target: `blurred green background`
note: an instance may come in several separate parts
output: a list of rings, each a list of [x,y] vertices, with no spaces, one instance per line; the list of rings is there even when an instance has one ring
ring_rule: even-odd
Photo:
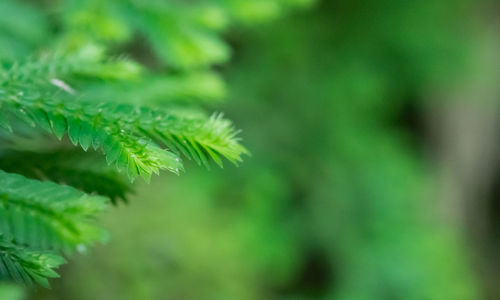
[[[227,101],[205,104],[212,110],[224,111],[242,130],[243,143],[252,153],[241,166],[207,171],[189,164],[186,173],[179,177],[168,175],[154,178],[152,184],[140,184],[130,203],[109,211],[101,221],[110,231],[112,239],[62,268],[62,279],[52,281],[53,289],[26,292],[26,299],[131,299],[389,299],[500,299],[498,270],[499,261],[500,172],[498,167],[499,81],[499,49],[498,11],[494,1],[456,0],[322,0],[307,9],[291,11],[271,21],[234,27],[224,35],[234,52],[230,63],[216,68],[228,82]],[[253,14],[265,16],[272,13],[273,6],[262,5]],[[19,291],[4,289],[14,298]]]

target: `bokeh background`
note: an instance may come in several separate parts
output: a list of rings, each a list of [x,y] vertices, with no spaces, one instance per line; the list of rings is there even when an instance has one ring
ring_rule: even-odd
[[[252,154],[238,167],[227,164],[224,169],[205,170],[188,163],[187,172],[178,177],[169,175],[154,178],[151,184],[140,183],[130,203],[109,211],[101,220],[113,238],[62,268],[62,278],[52,281],[53,289],[27,292],[4,288],[5,298],[94,300],[177,299],[388,299],[500,299],[499,269],[500,207],[499,129],[500,121],[500,11],[495,1],[475,0],[322,0],[304,9],[290,10],[270,20],[232,27],[224,36],[234,51],[230,63],[216,68],[228,83],[226,92],[214,82],[205,87],[227,99],[203,104],[210,110],[223,111],[242,131],[243,142]],[[254,14],[266,16],[271,6],[262,5]]]

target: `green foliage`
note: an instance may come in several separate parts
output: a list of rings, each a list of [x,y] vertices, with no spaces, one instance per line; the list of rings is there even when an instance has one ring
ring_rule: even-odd
[[[13,259],[2,279],[47,284],[46,278],[53,277],[52,268],[60,264],[47,259],[41,251],[50,250],[67,255],[103,240],[106,235],[91,222],[105,207],[106,197],[116,204],[120,200],[125,201],[133,188],[120,173],[125,173],[132,183],[139,175],[149,182],[151,176],[165,170],[178,174],[184,169],[183,160],[187,159],[209,168],[212,162],[222,167],[224,158],[237,165],[247,153],[237,136],[239,131],[220,113],[206,114],[196,103],[213,103],[227,96],[223,80],[212,67],[228,61],[231,51],[222,34],[232,22],[252,19],[237,12],[246,4],[239,1],[204,1],[189,3],[181,1],[99,1],[93,0],[32,3],[10,0],[0,3],[0,40],[4,46],[0,51],[0,177],[1,220],[0,233],[10,245],[8,257]],[[272,15],[288,6],[287,1],[274,0]],[[136,49],[139,40],[146,40],[144,47],[152,50],[152,55],[146,55],[144,50]],[[23,268],[29,260],[40,273]]]
[[[63,251],[69,254],[76,250],[83,251],[86,246],[105,239],[107,235],[102,229],[93,224],[93,218],[106,207],[107,199],[102,197],[87,195],[68,186],[63,186],[52,183],[28,179],[20,175],[6,173],[0,170],[0,233],[0,280],[11,280],[29,285],[36,283],[48,287],[48,278],[53,278],[58,276],[53,270],[65,261],[59,254],[46,252],[45,250]]]
[[[83,96],[90,101],[104,101],[115,98],[120,99],[121,102],[130,103],[157,104],[168,104],[171,106],[175,104],[180,104],[203,103],[210,104],[219,103],[221,99],[226,98],[227,90],[224,82],[214,71],[195,71],[184,74],[171,74],[159,76],[148,74],[142,76],[140,80],[136,80],[129,82],[115,82],[101,83],[97,82],[90,84],[87,88],[87,93]]]
[[[27,245],[35,249],[48,249],[63,250],[70,253],[78,247],[105,239],[105,234],[102,230],[91,223],[91,219],[93,218],[106,207],[106,198],[95,196],[89,196],[71,187],[58,185],[54,183],[27,179],[20,175],[6,173],[0,170],[0,181],[1,185],[0,192],[1,205],[0,212],[1,216],[0,227],[3,236],[14,239],[18,244]]]
[[[0,238],[0,280],[10,280],[19,283],[30,285],[37,283],[45,287],[49,287],[48,278],[55,278],[59,276],[53,269],[65,262],[62,257],[48,253],[44,253],[30,250],[19,246],[4,238]]]
[[[422,126],[429,86],[440,89],[454,82],[453,77],[465,72],[463,59],[468,57],[467,35],[459,29],[466,24],[457,1],[340,0],[324,2],[313,12],[261,27],[255,32],[235,32],[230,38],[241,51],[237,60],[226,72],[234,100],[229,103],[229,113],[244,130],[246,142],[252,146],[252,162],[226,173],[197,171],[175,179],[166,187],[159,180],[138,190],[146,198],[139,208],[108,216],[105,220],[115,236],[140,236],[140,241],[121,238],[110,247],[97,249],[94,257],[81,259],[69,273],[78,283],[61,280],[56,299],[143,299],[381,299],[481,299],[469,252],[471,245],[464,242],[456,226],[451,226],[440,213],[442,199],[435,195],[438,168],[435,159],[428,156],[429,145],[417,127]],[[130,264],[130,251],[141,254],[142,260]],[[144,217],[125,224],[122,220],[138,215]],[[97,267],[101,271],[98,279],[93,272]],[[160,201],[179,198],[184,201]]]
[[[208,160],[212,159],[218,164],[222,166],[221,155],[234,162],[240,161],[242,154],[246,153],[245,149],[239,145],[235,137],[236,133],[230,122],[224,120],[218,115],[208,119],[200,118],[188,118],[128,105],[83,105],[78,102],[43,100],[41,99],[31,100],[21,96],[10,95],[2,103],[4,127],[10,128],[14,117],[34,127],[39,127],[53,134],[60,140],[66,133],[74,145],[79,145],[86,152],[91,146],[95,149],[101,149],[106,156],[108,164],[116,164],[119,169],[125,169],[132,181],[138,174],[148,179],[152,173],[157,173],[161,170],[168,170],[177,174],[182,167],[179,156],[173,153],[180,153],[200,164],[208,165]],[[151,139],[169,148],[172,152],[165,150]]]
[[[97,194],[102,195],[108,198],[115,204],[120,200],[126,202],[128,194],[134,191],[128,180],[126,180],[111,167],[102,162],[98,153],[89,151],[85,156],[79,151],[64,149],[50,151],[44,152],[14,151],[5,151],[0,154],[0,168],[8,172],[15,172],[29,178],[41,180],[49,180],[61,184],[66,184],[77,188],[88,194]]]
[[[441,171],[429,154],[419,122],[425,123],[428,94],[444,90],[467,72],[466,64],[489,56],[470,52],[475,40],[468,35],[476,31],[467,17],[481,1],[463,0],[325,0],[309,15],[294,14],[283,22],[267,23],[300,8],[311,6],[313,0],[0,0],[0,240],[0,275],[2,280],[46,285],[64,256],[81,251],[107,238],[96,221],[109,199],[115,204],[130,199],[137,183],[138,198],[133,207],[116,211],[102,220],[117,238],[113,244],[97,248],[94,257],[75,257],[75,264],[64,270],[69,280],[58,282],[48,299],[409,299],[478,299],[477,282],[458,228],[449,225],[440,215],[435,175]],[[147,180],[164,170],[177,174],[193,165],[221,165],[224,159],[237,164],[247,154],[231,121],[214,112],[225,97],[234,98],[228,113],[243,129],[254,154],[252,162],[237,169],[194,170],[187,175],[152,179],[152,186],[134,178],[141,176]],[[233,51],[239,51],[234,65],[226,66]]]
[[[302,251],[302,263],[289,262],[293,279],[277,289],[280,296],[307,299],[480,299],[477,280],[469,256],[470,249],[458,232],[458,228],[446,223],[438,207],[439,197],[435,195],[437,166],[434,158],[429,157],[421,126],[425,125],[428,86],[443,88],[455,84],[455,76],[466,74],[469,55],[476,55],[468,42],[463,16],[467,14],[458,3],[474,1],[385,1],[324,1],[311,17],[294,18],[240,40],[247,52],[229,75],[235,93],[242,96],[232,109],[252,145],[256,145],[255,157],[266,157],[248,167],[267,166],[279,170],[275,176],[292,189],[289,199],[290,215],[296,214],[299,221],[291,235],[300,241],[293,250]],[[262,177],[262,170],[244,170],[245,182],[252,176]],[[261,201],[276,203],[279,198],[261,194]],[[267,276],[255,289],[266,290],[270,280]],[[257,127],[253,118],[257,113],[264,121]],[[264,267],[256,277],[269,275],[268,269]],[[283,214],[281,207],[273,212],[279,216]],[[282,235],[287,233],[286,227],[282,226]],[[278,149],[289,149],[285,154]]]
[[[272,18],[279,14],[289,6],[311,4],[312,0],[261,0],[257,1],[225,0],[199,1],[165,1],[149,0],[143,1],[119,0],[100,1],[96,0],[80,1],[72,0],[65,3],[64,19],[71,32],[83,39],[89,38],[107,42],[121,42],[128,41],[135,32],[144,36],[162,62],[173,68],[186,71],[193,69],[206,67],[216,64],[226,62],[230,56],[229,45],[220,37],[220,32],[228,27],[231,20],[237,21],[254,22]]]

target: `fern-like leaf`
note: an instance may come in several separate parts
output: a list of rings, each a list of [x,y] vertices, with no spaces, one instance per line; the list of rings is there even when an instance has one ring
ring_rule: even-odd
[[[20,175],[0,171],[0,232],[5,236],[14,240],[19,244],[29,246],[35,249],[61,249],[69,254],[76,249],[80,250],[87,245],[106,239],[106,233],[100,228],[92,224],[92,219],[107,206],[107,199],[97,196],[90,196],[68,186],[63,186],[52,183],[28,179]]]
[[[85,150],[92,146],[103,151],[109,164],[115,163],[120,170],[125,169],[132,180],[141,174],[147,181],[153,173],[158,174],[160,170],[168,170],[177,174],[183,167],[180,157],[174,151],[208,166],[208,160],[213,159],[217,164],[222,165],[221,155],[234,163],[241,161],[241,155],[248,153],[236,137],[237,133],[229,121],[222,119],[221,115],[210,118],[193,118],[178,116],[162,111],[157,111],[130,105],[103,104],[99,105],[59,100],[46,100],[42,98],[29,99],[16,93],[0,100],[0,106],[4,114],[2,122],[10,125],[14,118],[34,127],[40,127],[60,139],[67,133],[72,143],[80,146]],[[159,143],[163,144],[164,148],[160,147]]]
[[[182,166],[178,157],[172,153],[158,147],[144,136],[135,131],[133,126],[128,125],[127,116],[112,112],[104,107],[98,107],[84,106],[77,102],[70,103],[62,101],[48,101],[39,99],[32,101],[19,97],[3,100],[2,110],[8,115],[6,123],[11,123],[16,119],[34,127],[39,127],[61,139],[66,133],[74,145],[80,145],[84,150],[88,150],[92,145],[95,149],[101,149],[109,164],[115,164],[119,170],[127,170],[132,180],[139,174],[148,179],[152,173],[157,173],[161,170],[169,170],[178,174]]]
[[[83,153],[79,151],[63,149],[59,149],[54,151],[42,152],[18,151],[8,151],[0,152],[0,169],[12,173],[17,173],[29,178],[45,181],[49,180],[60,184],[64,184],[72,186],[88,194],[96,194],[104,196],[110,199],[114,205],[120,200],[127,202],[127,194],[132,193],[132,187],[130,183],[121,176],[114,170],[101,161],[101,156],[96,153]]]
[[[35,89],[47,84],[55,85],[61,88],[54,79],[59,79],[71,76],[80,76],[92,78],[99,78],[107,80],[124,80],[137,78],[143,69],[136,63],[125,58],[107,58],[102,48],[89,44],[76,52],[70,53],[71,52],[61,50],[32,57],[21,63],[17,62],[13,63],[8,69],[3,70],[0,79],[0,85],[5,88],[14,87],[20,87],[24,89],[30,89],[30,85],[34,85]]]
[[[64,258],[53,253],[46,252],[34,251],[22,246],[18,245],[6,238],[0,235],[0,281],[11,281],[31,286],[37,283],[48,288],[49,286],[48,278],[55,278],[60,277],[53,269],[58,267],[65,262]]]
[[[241,161],[241,156],[248,153],[246,149],[240,145],[237,137],[238,131],[235,130],[230,121],[223,119],[222,114],[215,114],[206,119],[200,118],[191,119],[165,115],[154,111],[144,112],[140,119],[140,128],[150,136],[154,137],[154,139],[176,153],[181,154],[199,164],[202,164],[209,168],[209,161],[212,160],[222,167],[222,157],[226,158],[233,163],[236,164]]]

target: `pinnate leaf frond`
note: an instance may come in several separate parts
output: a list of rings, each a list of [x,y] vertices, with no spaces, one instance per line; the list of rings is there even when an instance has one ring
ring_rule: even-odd
[[[48,252],[31,250],[25,247],[18,245],[12,241],[0,235],[0,280],[5,281],[10,281],[27,285],[32,286],[36,283],[48,288],[49,285],[48,278],[58,278],[60,276],[53,270],[65,262],[64,258],[56,254]]]
[[[113,204],[116,204],[119,200],[127,202],[127,195],[133,192],[132,185],[112,168],[101,161],[101,155],[95,152],[90,152],[77,151],[73,149],[57,149],[44,152],[20,151],[14,151],[12,150],[0,152],[0,169],[7,172],[20,174],[26,177],[43,181],[50,181],[61,184],[72,186],[88,194],[95,194],[104,196],[110,199]]]
[[[36,249],[49,250],[62,250],[68,253],[106,238],[106,233],[100,228],[93,224],[93,219],[107,207],[107,199],[99,196],[89,196],[69,186],[63,186],[50,182],[44,182],[28,179],[20,175],[0,171],[0,231],[3,235],[16,241],[16,243]]]

